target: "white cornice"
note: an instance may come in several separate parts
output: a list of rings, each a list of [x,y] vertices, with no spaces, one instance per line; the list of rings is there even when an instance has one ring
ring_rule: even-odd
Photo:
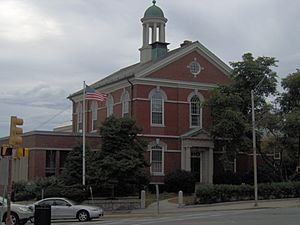
[[[132,83],[136,85],[137,84],[149,85],[165,87],[181,88],[190,89],[194,89],[196,88],[200,90],[210,90],[215,88],[219,86],[216,84],[205,83],[193,82],[184,81],[176,80],[172,80],[153,78],[137,78],[133,80]]]
[[[106,94],[109,94],[120,89],[127,88],[125,87],[130,87],[130,85],[128,81],[126,80],[120,80],[122,81],[115,82],[103,87],[100,88],[102,89],[97,89],[97,90]],[[82,101],[83,97],[81,93],[77,95],[72,97],[72,99],[75,103],[76,102]]]
[[[151,134],[138,134],[139,137],[144,137],[159,138],[173,138],[177,139],[181,137],[180,136],[168,135]]]

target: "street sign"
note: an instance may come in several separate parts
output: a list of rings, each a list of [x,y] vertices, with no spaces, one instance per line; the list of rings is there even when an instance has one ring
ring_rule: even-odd
[[[8,159],[2,158],[0,161],[0,185],[8,185]]]

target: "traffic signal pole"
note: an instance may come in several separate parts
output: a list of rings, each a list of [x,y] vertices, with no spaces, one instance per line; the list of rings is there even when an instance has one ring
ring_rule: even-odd
[[[7,194],[7,210],[6,221],[6,225],[12,225],[11,216],[11,201],[12,185],[12,157],[9,157],[8,160],[9,164],[8,169],[8,177]]]
[[[9,145],[12,149],[16,149],[17,147],[18,146],[22,144],[22,137],[18,135],[23,133],[23,129],[17,126],[19,125],[23,125],[23,120],[15,116],[11,116],[10,132],[9,141]],[[8,157],[9,164],[8,169],[8,176],[7,195],[7,210],[6,221],[6,225],[12,225],[11,216],[11,203],[12,183],[12,161],[13,155],[11,155],[9,156]]]

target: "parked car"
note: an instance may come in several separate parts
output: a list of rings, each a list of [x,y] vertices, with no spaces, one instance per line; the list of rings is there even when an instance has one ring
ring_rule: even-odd
[[[11,213],[12,225],[22,225],[33,218],[33,211],[28,207],[29,206],[12,203],[11,204]],[[1,220],[0,221],[4,222],[6,221],[7,209],[7,199],[0,196],[0,218]]]
[[[64,198],[56,198],[52,197],[54,198],[46,198],[39,201],[28,207],[33,210],[34,210],[35,205],[45,206],[46,205],[51,206],[51,219],[77,219],[82,222],[88,221],[94,218],[98,218],[104,215],[103,209],[102,209],[98,207],[85,205],[81,205],[71,200]]]

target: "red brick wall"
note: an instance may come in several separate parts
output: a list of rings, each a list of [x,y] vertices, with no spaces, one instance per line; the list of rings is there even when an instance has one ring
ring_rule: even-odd
[[[210,83],[229,84],[230,82],[229,77],[224,74],[224,73],[202,56],[195,51],[191,53],[170,64],[159,70],[150,75],[149,77],[156,78],[174,80],[181,80],[195,82],[206,83]],[[195,77],[190,73],[188,66],[194,59],[195,57],[197,60],[204,69]]]

